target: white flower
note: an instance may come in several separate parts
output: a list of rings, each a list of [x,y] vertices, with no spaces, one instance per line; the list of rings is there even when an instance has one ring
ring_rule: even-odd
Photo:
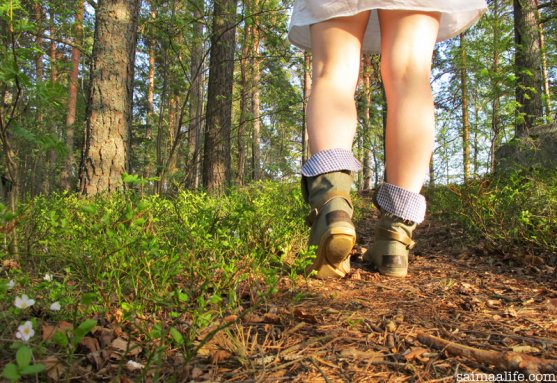
[[[21,309],[23,309],[27,308],[31,306],[35,303],[35,300],[34,299],[30,299],[27,295],[23,294],[21,297],[17,297],[17,295],[15,301],[15,306]]]
[[[34,336],[35,332],[34,333],[33,327],[31,321],[27,321],[22,325],[18,326],[18,330],[16,333],[16,338],[20,339],[26,342],[32,337]]]
[[[43,278],[46,281],[50,282],[54,279],[53,278],[52,274],[46,273]]]
[[[59,311],[61,308],[61,306],[59,302],[57,301],[53,303],[50,306],[50,310],[55,311]]]
[[[9,290],[10,290],[14,288],[15,284],[14,280],[10,280],[7,284],[8,291]]]
[[[145,366],[140,363],[136,362],[132,360],[128,360],[128,361],[126,364],[127,368],[131,371],[143,369]]]

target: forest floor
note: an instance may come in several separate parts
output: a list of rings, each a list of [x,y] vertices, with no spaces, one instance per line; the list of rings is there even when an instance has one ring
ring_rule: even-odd
[[[554,381],[557,364],[557,280],[555,267],[525,262],[511,254],[491,254],[480,244],[455,246],[455,239],[463,234],[458,227],[429,220],[423,223],[416,231],[417,246],[406,279],[394,279],[385,277],[365,267],[360,260],[365,247],[357,247],[352,255],[352,272],[341,280],[285,279],[281,281],[279,292],[264,305],[234,319],[234,324],[219,333],[200,349],[199,353],[187,367],[187,381],[224,382],[395,382],[520,381],[511,363],[521,364],[524,381]],[[371,210],[363,213],[358,223],[358,244],[373,242],[372,228],[377,218],[377,210]],[[443,339],[455,343],[451,347],[441,343]],[[548,375],[528,376],[536,372]]]

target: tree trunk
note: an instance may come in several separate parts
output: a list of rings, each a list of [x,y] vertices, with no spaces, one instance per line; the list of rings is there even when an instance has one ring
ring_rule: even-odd
[[[168,68],[168,51],[167,47],[164,47],[162,69],[163,84],[160,98],[158,120],[157,124],[156,145],[156,172],[157,180],[155,183],[155,192],[159,195],[162,191],[162,178],[161,176],[163,172],[163,155],[162,151],[163,139],[163,131],[164,115],[168,90],[169,71]]]
[[[123,188],[122,176],[128,169],[128,150],[131,119],[137,22],[140,0],[99,0],[97,4],[95,30],[91,74],[91,85],[84,152],[82,160],[80,189],[83,193],[91,195],[106,191],[111,191]]]
[[[462,115],[462,136],[463,160],[464,182],[468,181],[470,177],[470,145],[469,147],[470,133],[469,115],[468,106],[468,94],[467,73],[466,46],[464,32],[460,36],[460,60],[461,95]]]
[[[44,34],[43,25],[44,12],[41,2],[35,1],[33,5],[36,27],[37,38],[36,42],[38,50],[36,58],[36,80],[37,84],[43,81],[44,76],[43,47],[43,32]],[[43,174],[38,175],[36,170],[32,172],[31,189],[31,195],[35,195],[45,186],[41,182]],[[36,118],[38,131],[42,131],[44,123],[44,117],[41,105],[37,105],[37,111]],[[44,171],[45,179],[48,172]],[[34,163],[37,163],[36,158]]]
[[[167,145],[167,156],[168,162],[166,175],[168,176],[165,182],[165,190],[168,190],[169,178],[176,174],[178,167],[178,156],[179,146],[172,150],[173,146],[179,144],[179,141],[175,142],[180,128],[178,125],[179,124],[180,106],[180,97],[176,94],[170,98],[169,107],[169,129]]]
[[[190,158],[188,162],[187,177],[187,186],[194,189],[199,188],[199,176],[201,152],[202,148],[201,144],[203,101],[202,93],[203,53],[202,45],[203,37],[203,24],[202,20],[203,14],[203,2],[196,2],[196,7],[194,10],[194,19],[192,43],[191,54],[191,64],[190,73],[191,79],[190,86],[191,88],[189,102],[189,117],[190,115],[188,134],[188,150]]]
[[[312,68],[311,59],[311,55],[308,51],[304,51],[303,81],[303,112],[302,139],[302,165],[306,162],[309,157],[309,149],[306,114],[307,105],[311,92],[311,66]]]
[[[242,52],[240,62],[240,85],[241,89],[240,108],[240,115],[237,133],[237,149],[238,153],[237,160],[237,165],[236,184],[240,185],[244,185],[246,158],[246,148],[245,137],[248,124],[250,109],[249,98],[251,94],[251,89],[253,85],[249,71],[250,63],[250,41],[252,37],[252,26],[246,19],[242,44]],[[245,17],[249,17],[251,9],[250,2],[246,1]]]
[[[255,21],[252,26],[252,40],[251,44],[252,68],[251,66],[252,74],[252,81],[251,91],[252,95],[251,100],[251,116],[253,120],[252,127],[253,127],[252,144],[252,162],[253,180],[258,182],[262,177],[262,170],[260,144],[261,139],[260,126],[261,128],[260,111],[260,80],[261,76],[260,69],[259,46],[260,42],[260,32]],[[253,0],[253,11],[255,12],[258,8],[259,0]]]
[[[549,80],[547,58],[546,53],[545,38],[544,34],[543,25],[540,20],[539,4],[539,0],[534,0],[535,6],[535,12],[538,34],[540,49],[542,69],[542,74],[543,86],[544,92],[543,103],[545,110],[545,116],[549,117],[551,113],[551,96]]]
[[[49,16],[49,32],[51,37],[49,47],[50,69],[50,80],[52,84],[56,83],[58,78],[57,67],[57,50],[55,38],[56,34],[56,28],[55,19],[56,15],[55,8],[55,4],[53,0],[50,0],[48,4],[49,6],[48,12]],[[55,177],[57,173],[56,169],[57,155],[55,149],[49,149],[46,154],[46,157],[44,169],[45,173],[43,179],[43,184],[42,189],[43,193],[48,194],[50,190],[54,187],[56,181]],[[50,120],[49,125],[49,133],[54,137],[58,138],[59,134],[58,133],[56,124]]]
[[[479,109],[477,97],[477,93],[474,96],[474,120],[475,122],[474,127],[473,150],[474,148],[473,155],[473,174],[474,178],[477,178],[479,174],[478,170],[479,168],[478,158],[479,150],[479,142],[478,138],[479,128],[478,124],[479,118]]]
[[[42,26],[43,20],[43,14],[44,14],[42,6],[40,2],[36,1],[33,5],[34,9],[37,28],[37,40],[36,44],[39,51],[37,54],[36,63],[36,68],[37,82],[41,82],[43,79],[44,73],[43,52],[42,54],[43,37],[42,39],[43,30]],[[41,127],[44,119],[44,117],[40,107],[37,112],[37,124]]]
[[[152,165],[151,155],[153,127],[155,123],[154,104],[155,82],[155,58],[156,57],[154,36],[148,36],[149,68],[147,94],[147,107],[146,126],[144,148],[144,165],[143,174],[145,178],[149,178],[154,175],[153,164]],[[151,22],[155,22],[157,17],[157,13],[154,0],[150,0],[151,12]]]
[[[543,90],[543,83],[541,69],[541,53],[538,35],[538,24],[536,18],[536,5],[535,0],[514,0],[514,26],[516,50],[515,51],[515,66],[517,82],[516,85],[516,100],[519,105],[515,134],[517,137],[528,136],[531,129],[535,126],[537,122],[543,115],[543,111],[541,95]]]
[[[494,0],[492,6],[493,14],[495,18],[493,26],[494,26],[493,37],[493,47],[492,66],[491,70],[493,82],[492,85],[493,99],[491,105],[492,112],[491,119],[491,126],[492,138],[490,143],[489,162],[489,172],[493,174],[495,170],[496,158],[495,154],[497,149],[500,132],[499,116],[500,100],[499,74],[500,70],[499,65],[499,54],[500,38],[501,34],[499,25],[501,16],[500,13],[499,0]]]
[[[372,183],[373,176],[372,165],[373,157],[371,141],[372,132],[371,113],[372,102],[371,95],[372,91],[371,86],[371,75],[373,70],[372,61],[372,56],[368,54],[363,56],[363,63],[362,67],[363,71],[363,99],[364,103],[363,110],[363,133],[362,131],[363,139],[363,178],[362,189],[364,190],[372,188]]]
[[[78,80],[80,56],[80,50],[73,46],[71,59],[72,61],[72,69],[69,78],[69,91],[66,121],[66,138],[65,142],[67,150],[64,166],[61,177],[61,183],[63,188],[68,191],[72,191],[74,187],[73,175],[74,173],[74,138],[77,100],[78,86]],[[79,45],[81,45],[83,27],[84,5],[84,1],[79,1],[79,5],[75,17],[74,29],[75,37],[74,41]]]
[[[56,37],[55,12],[55,3],[51,0],[49,3],[49,14],[50,36],[52,37],[50,40],[50,59],[51,66],[50,68],[51,80],[54,84],[57,80],[57,53],[55,37]]]
[[[429,186],[435,186],[435,176],[434,163],[434,159],[433,154],[430,159],[429,166]]]
[[[212,26],[207,104],[207,129],[205,137],[205,149],[203,179],[203,184],[210,193],[223,193],[227,182],[230,178],[230,147],[233,79],[235,42],[236,0],[215,0],[214,5],[214,12]]]

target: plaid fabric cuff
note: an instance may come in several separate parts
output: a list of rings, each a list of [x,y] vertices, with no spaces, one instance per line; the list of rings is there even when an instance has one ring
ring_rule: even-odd
[[[330,149],[318,152],[312,155],[308,161],[306,161],[302,167],[302,175],[309,177],[313,177],[321,174],[345,170],[354,171],[358,171],[362,168],[360,162],[355,158],[350,150],[337,148],[333,149]]]
[[[425,219],[426,203],[425,198],[422,194],[415,193],[388,183],[383,183],[379,189],[376,196],[376,200],[379,206],[386,211],[400,218],[420,224]]]

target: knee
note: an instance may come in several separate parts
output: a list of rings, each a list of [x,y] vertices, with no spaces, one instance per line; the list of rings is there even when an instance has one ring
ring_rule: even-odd
[[[429,86],[431,71],[431,57],[418,57],[410,54],[405,57],[397,58],[382,57],[381,72],[385,87],[394,90],[401,90],[405,91],[414,86]]]
[[[357,85],[359,67],[351,65],[340,65],[325,63],[321,65],[315,66],[312,75],[312,87],[317,87],[322,86],[330,89],[334,89],[335,92],[343,94],[350,94],[354,93]]]

